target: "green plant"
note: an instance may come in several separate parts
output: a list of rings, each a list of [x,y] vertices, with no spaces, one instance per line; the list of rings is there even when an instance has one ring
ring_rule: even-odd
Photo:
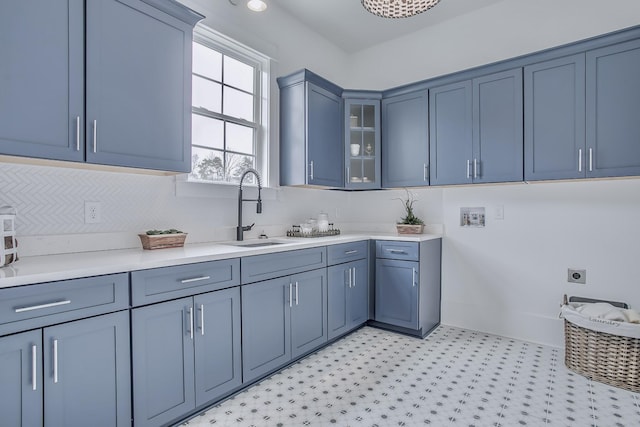
[[[405,216],[397,224],[418,225],[424,224],[423,220],[422,220],[415,215],[413,209],[413,205],[416,200],[412,194],[405,188],[407,195],[405,199],[398,198],[403,204],[405,211]]]
[[[159,235],[174,234],[178,234],[183,233],[182,231],[175,229],[161,230],[157,230],[153,229],[155,230],[150,230],[146,231],[147,236],[148,235]]]

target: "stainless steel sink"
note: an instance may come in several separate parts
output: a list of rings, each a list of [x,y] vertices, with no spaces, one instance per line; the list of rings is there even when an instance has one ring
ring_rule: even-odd
[[[285,244],[290,242],[277,241],[270,240],[266,241],[257,241],[259,242],[254,241],[227,243],[226,244],[231,246],[244,247],[250,248],[251,247],[262,247]]]

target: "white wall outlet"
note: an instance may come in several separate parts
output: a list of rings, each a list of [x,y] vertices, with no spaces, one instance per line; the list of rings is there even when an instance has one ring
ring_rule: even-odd
[[[85,224],[93,224],[101,222],[101,202],[93,201],[85,201],[85,207],[84,212]]]
[[[504,220],[504,205],[496,205],[494,209],[494,219],[499,220]]]

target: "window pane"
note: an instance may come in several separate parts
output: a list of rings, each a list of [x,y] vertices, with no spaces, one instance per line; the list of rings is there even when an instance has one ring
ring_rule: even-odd
[[[232,123],[227,123],[227,132],[226,136],[227,146],[227,150],[250,154],[254,154],[253,141],[254,140],[253,136],[254,132],[253,128],[239,125]]]
[[[228,181],[238,182],[243,172],[250,168],[254,168],[255,161],[253,156],[243,155],[231,153],[226,153],[227,161]],[[254,174],[250,174],[245,179],[244,183],[248,183],[252,184],[256,183]]]
[[[192,149],[192,171],[191,176],[196,179],[214,181],[219,181],[224,179],[224,175],[223,152],[215,150],[211,150],[194,147]]]
[[[221,113],[221,101],[222,95],[221,84],[212,82],[210,81],[194,75],[192,82],[192,106],[197,107],[204,108],[212,112]]]
[[[237,90],[225,86],[224,95],[224,101],[223,112],[224,114],[249,121],[253,121],[254,119],[253,108],[254,110],[253,102],[254,98],[253,96]]]
[[[224,149],[224,122],[220,120],[210,118],[196,114],[192,114],[192,144],[212,148]]]
[[[202,75],[219,82],[222,82],[222,54],[201,44],[194,42],[193,45],[193,59],[192,64],[193,68],[193,72]]]
[[[233,58],[224,55],[224,83],[254,94],[254,68]]]

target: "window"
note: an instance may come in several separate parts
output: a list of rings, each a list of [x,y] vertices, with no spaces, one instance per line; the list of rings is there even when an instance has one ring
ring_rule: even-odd
[[[202,26],[198,26],[194,35],[192,73],[192,170],[189,176],[189,181],[212,182],[228,182],[237,183],[243,172],[248,168],[256,168],[266,180],[267,176],[266,166],[267,150],[266,114],[267,96],[266,84],[268,73],[268,58],[261,55]],[[253,174],[246,177],[246,183],[253,183]]]

